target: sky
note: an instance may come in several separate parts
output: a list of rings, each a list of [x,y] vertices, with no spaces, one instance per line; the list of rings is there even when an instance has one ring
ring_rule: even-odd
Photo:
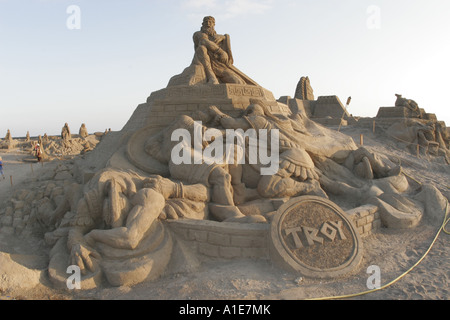
[[[28,130],[32,136],[47,134],[58,135],[66,122],[75,134],[83,122],[91,133],[108,129],[121,130],[139,104],[144,103],[151,92],[165,88],[172,76],[179,74],[191,63],[194,52],[192,34],[199,30],[204,16],[215,16],[217,33],[230,35],[234,65],[263,87],[271,91],[277,99],[282,96],[294,96],[297,84],[302,76],[309,76],[315,97],[337,95],[344,104],[349,96],[353,98],[348,110],[354,116],[375,117],[381,106],[394,106],[397,93],[414,100],[429,113],[434,113],[450,127],[450,104],[447,97],[450,72],[450,1],[444,0],[210,0],[0,0],[0,137],[5,137],[8,128],[14,137],[24,137]]]

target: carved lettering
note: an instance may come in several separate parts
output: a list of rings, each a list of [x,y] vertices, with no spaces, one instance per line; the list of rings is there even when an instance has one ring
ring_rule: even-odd
[[[263,90],[257,89],[253,89],[252,92],[252,96],[257,97],[263,97],[264,95],[262,91]]]
[[[298,234],[298,232],[301,232],[301,227],[299,228],[295,228],[287,229],[285,230],[286,236],[289,236],[291,233],[293,238],[296,248],[298,249],[303,248],[303,246]]]
[[[330,221],[330,224],[337,229],[338,232],[341,239],[341,240],[345,240],[347,239],[342,229],[343,225],[342,221],[338,221],[334,222]]]
[[[333,228],[326,222],[325,222],[322,227],[320,231],[321,233],[322,234],[329,239],[329,240],[334,241],[335,238],[337,233],[337,230]]]
[[[337,235],[339,234],[339,237],[342,241],[347,239],[342,229],[343,225],[342,221],[329,221],[324,223],[319,230],[314,228],[302,226],[296,228],[292,228],[286,229],[284,231],[287,237],[292,236],[296,249],[300,249],[304,247],[304,245],[311,246],[317,243],[324,244],[324,238],[319,236],[319,233],[332,242],[335,241]],[[306,243],[300,238],[300,234],[304,235],[303,239],[306,239]]]
[[[321,244],[323,244],[323,238],[317,236],[319,230],[312,228],[307,227],[303,227],[303,231],[305,235],[309,246],[315,245],[314,244],[315,241]]]

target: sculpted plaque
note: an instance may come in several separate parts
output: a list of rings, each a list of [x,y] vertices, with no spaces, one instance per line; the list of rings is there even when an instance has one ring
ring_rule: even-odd
[[[313,196],[303,196],[291,200],[280,207],[272,222],[271,229],[271,257],[289,269],[300,273],[305,276],[317,278],[324,278],[340,276],[348,273],[358,266],[362,256],[362,243],[358,232],[352,221],[348,218],[344,211],[335,204],[327,199]]]

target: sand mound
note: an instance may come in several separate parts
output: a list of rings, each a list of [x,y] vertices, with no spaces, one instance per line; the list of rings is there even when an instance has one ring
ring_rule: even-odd
[[[40,284],[44,271],[42,270],[31,269],[23,266],[34,262],[37,256],[22,256],[0,252],[0,263],[1,267],[0,276],[0,291],[6,292],[7,291],[13,291],[19,289],[31,289]]]

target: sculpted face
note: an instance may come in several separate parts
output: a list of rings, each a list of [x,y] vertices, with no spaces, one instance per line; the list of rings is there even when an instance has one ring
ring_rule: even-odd
[[[214,28],[215,24],[215,19],[212,17],[208,16],[203,19],[203,27],[210,28]]]
[[[107,182],[105,186],[105,191],[108,195],[103,204],[103,218],[107,226],[114,228],[122,227],[127,213],[131,210],[132,206],[130,201],[127,196],[130,186],[134,185],[133,180],[125,176],[118,175]]]
[[[201,30],[205,33],[209,35],[215,35],[216,33],[214,28],[215,26],[215,19],[212,17],[208,16],[203,19],[202,27]]]

